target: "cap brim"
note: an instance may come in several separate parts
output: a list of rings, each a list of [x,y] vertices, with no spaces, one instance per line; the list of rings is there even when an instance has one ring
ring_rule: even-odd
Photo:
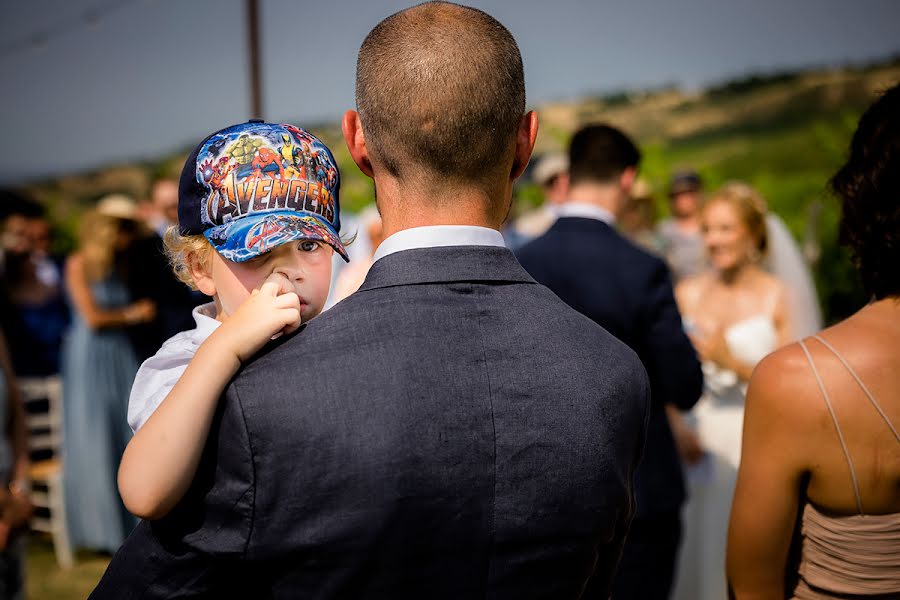
[[[349,262],[349,257],[337,233],[326,220],[312,213],[301,213],[291,210],[278,210],[255,213],[205,231],[204,235],[211,244],[222,257],[233,262],[244,262],[284,244],[300,240],[322,241],[332,247],[345,261]]]
[[[700,191],[701,186],[697,184],[689,184],[685,183],[671,186],[669,193],[670,197],[685,193],[691,193]]]

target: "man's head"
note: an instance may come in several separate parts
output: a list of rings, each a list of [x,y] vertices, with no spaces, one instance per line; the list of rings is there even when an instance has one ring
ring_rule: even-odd
[[[698,173],[692,170],[677,171],[672,177],[669,188],[670,208],[673,216],[677,219],[690,219],[698,217],[702,206],[702,196],[703,188],[702,181]]]
[[[541,188],[546,202],[550,204],[558,204],[563,202],[567,199],[569,183],[568,172],[569,161],[568,156],[562,153],[553,153],[542,156],[534,168],[532,178]]]
[[[406,193],[413,189],[421,196],[435,196],[435,202],[450,201],[458,189],[480,187],[493,201],[507,204],[490,210],[507,210],[512,182],[526,166],[536,132],[536,117],[526,116],[523,66],[517,44],[507,29],[481,10],[443,2],[428,2],[394,14],[377,25],[365,39],[358,55],[356,93],[358,115],[350,110],[345,117],[344,132],[353,157],[362,170],[375,178],[381,192],[381,184],[389,179]]]
[[[151,191],[151,198],[154,208],[157,213],[165,222],[167,227],[178,223],[178,182],[172,179],[160,179],[153,183]]]
[[[30,223],[35,220],[43,218],[44,214],[43,208],[23,193],[16,190],[6,189],[0,189],[0,251],[19,254],[26,254],[32,251],[33,247],[30,232]]]
[[[575,133],[570,143],[569,154],[569,190],[568,201],[589,203],[599,205],[615,215],[619,215],[628,199],[633,184],[635,180],[640,159],[640,152],[633,142],[619,130],[606,124],[592,124],[584,127]]]
[[[53,238],[52,226],[45,216],[40,215],[29,220],[28,228],[28,232],[33,252],[40,256],[45,257],[50,254]]]
[[[569,173],[571,185],[594,184],[619,186],[627,193],[633,183],[641,156],[637,147],[623,132],[611,126],[603,124],[592,124],[584,127],[575,133],[571,141],[569,151]]]

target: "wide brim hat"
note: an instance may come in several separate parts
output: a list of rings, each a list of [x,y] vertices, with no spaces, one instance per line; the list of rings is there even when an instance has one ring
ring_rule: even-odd
[[[96,206],[96,212],[101,215],[123,220],[137,220],[138,216],[137,204],[128,196],[123,194],[110,194],[100,199]]]
[[[213,133],[202,141],[187,159],[179,183],[179,230],[184,235],[203,234],[223,258],[236,262],[244,262],[286,243],[304,240],[318,241],[329,245],[347,262],[349,257],[340,238],[339,173],[331,151],[317,137],[293,125],[266,123],[257,119]]]
[[[554,178],[568,171],[569,167],[569,160],[568,156],[562,153],[553,153],[544,155],[538,161],[532,173],[532,180],[537,184],[541,186],[545,186]]]

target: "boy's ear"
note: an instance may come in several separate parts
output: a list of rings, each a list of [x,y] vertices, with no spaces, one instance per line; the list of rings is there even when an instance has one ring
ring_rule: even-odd
[[[186,265],[192,279],[199,291],[206,295],[211,297],[216,294],[216,288],[211,275],[211,261],[213,257],[207,257],[207,260],[202,260],[196,253],[192,253],[187,256]]]

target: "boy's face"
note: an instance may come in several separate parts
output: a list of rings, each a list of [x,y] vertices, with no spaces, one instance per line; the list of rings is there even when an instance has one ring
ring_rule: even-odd
[[[325,243],[307,240],[301,240],[284,244],[266,253],[245,262],[233,262],[223,258],[214,250],[209,272],[210,293],[201,287],[202,292],[216,296],[219,312],[217,317],[221,320],[233,313],[249,297],[252,290],[259,289],[265,280],[274,273],[283,274],[291,283],[300,300],[301,306],[301,318],[304,322],[318,315],[323,309],[330,285],[333,249]]]

